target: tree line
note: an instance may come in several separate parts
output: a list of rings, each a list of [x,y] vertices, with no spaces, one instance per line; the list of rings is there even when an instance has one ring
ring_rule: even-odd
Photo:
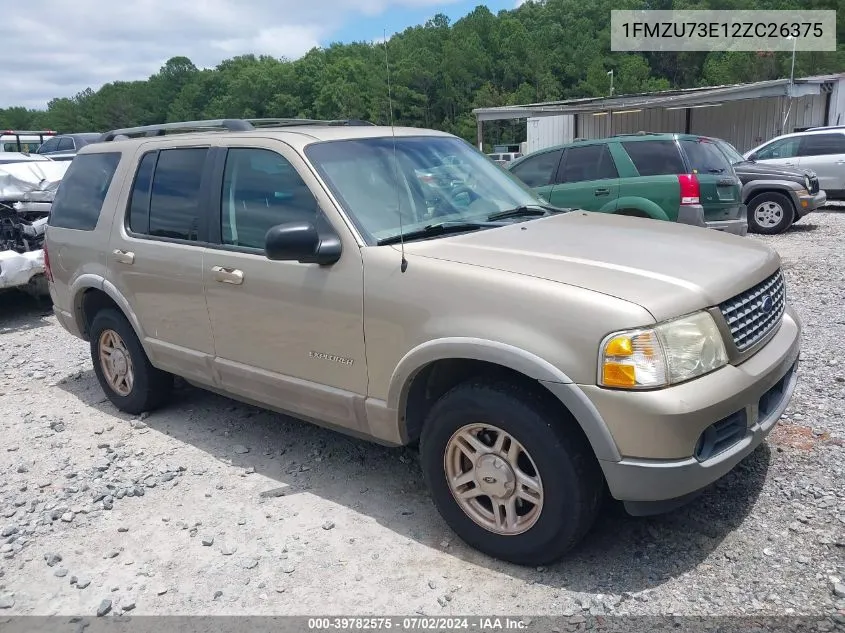
[[[473,108],[608,95],[608,70],[614,70],[614,94],[620,94],[765,80],[789,76],[792,53],[711,52],[707,53],[615,53],[610,50],[610,9],[837,9],[841,0],[530,0],[517,8],[494,14],[483,5],[452,24],[444,14],[392,36],[386,44],[359,42],[315,48],[296,61],[249,54],[228,59],[211,69],[199,69],[186,57],[171,57],[157,73],[142,81],[113,81],[96,90],[89,88],[73,96],[56,96],[43,110],[12,107],[0,110],[0,129],[54,129],[61,132],[96,131],[172,121],[223,118],[301,117],[323,119],[356,118],[381,123],[389,122],[387,81],[389,68],[394,123],[401,125],[438,128],[474,141],[475,135]],[[845,14],[837,21],[837,52],[798,52],[795,65],[795,76],[845,71]],[[486,126],[485,143],[524,141],[524,126],[502,123]]]

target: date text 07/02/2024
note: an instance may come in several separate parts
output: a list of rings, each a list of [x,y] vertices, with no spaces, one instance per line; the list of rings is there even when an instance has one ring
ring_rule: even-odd
[[[522,630],[527,628],[528,622],[520,618],[498,617],[444,617],[407,616],[403,617],[317,617],[308,619],[308,631],[326,631],[391,630],[407,631],[416,630],[445,631],[460,630],[477,631],[481,632],[507,630]]]

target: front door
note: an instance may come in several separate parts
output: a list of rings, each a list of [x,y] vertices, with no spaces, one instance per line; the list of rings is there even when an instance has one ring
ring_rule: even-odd
[[[355,428],[363,423],[356,409],[367,392],[367,375],[363,331],[363,266],[359,248],[344,248],[339,262],[328,266],[269,260],[264,256],[264,236],[270,227],[287,222],[308,221],[327,227],[329,221],[302,175],[316,183],[301,158],[284,143],[267,140],[268,147],[235,146],[220,150],[218,178],[213,190],[220,192],[211,230],[218,245],[206,251],[204,277],[206,295],[215,341],[215,369],[225,390],[307,418]]]
[[[612,210],[619,195],[619,177],[613,158],[606,144],[569,147],[563,158],[556,179],[557,183],[551,191],[550,201],[554,206],[576,208],[594,211]]]
[[[749,159],[767,164],[778,165],[795,168],[798,167],[799,159],[798,160],[799,147],[801,140],[801,136],[791,136],[775,140],[764,146],[749,156]]]
[[[551,192],[554,185],[554,178],[559,166],[563,150],[559,148],[535,154],[524,159],[510,169],[513,174],[536,192],[543,199],[549,201]]]

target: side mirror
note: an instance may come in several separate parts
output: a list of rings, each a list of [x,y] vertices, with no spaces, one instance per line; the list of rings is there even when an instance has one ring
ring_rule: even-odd
[[[755,153],[753,153],[748,156],[747,160],[752,162],[757,160],[757,154]]]
[[[270,228],[265,237],[265,255],[268,259],[276,261],[297,261],[301,263],[314,263],[322,265],[334,264],[341,256],[341,244],[339,238],[334,235],[325,235],[321,236],[314,224],[310,222],[293,222],[278,225]]]

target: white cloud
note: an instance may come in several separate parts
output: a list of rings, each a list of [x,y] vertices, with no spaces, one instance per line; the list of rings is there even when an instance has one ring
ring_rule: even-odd
[[[378,15],[390,7],[438,7],[458,0],[280,0],[145,0],[122,1],[118,0],[30,0],[18,2],[5,0],[3,12],[3,62],[0,67],[0,107],[19,105],[42,108],[50,98],[61,96],[71,96],[88,87],[96,89],[109,81],[144,79],[158,70],[168,58],[185,55],[199,67],[211,67],[231,56],[250,53],[296,58],[328,39],[345,23],[356,17]]]

